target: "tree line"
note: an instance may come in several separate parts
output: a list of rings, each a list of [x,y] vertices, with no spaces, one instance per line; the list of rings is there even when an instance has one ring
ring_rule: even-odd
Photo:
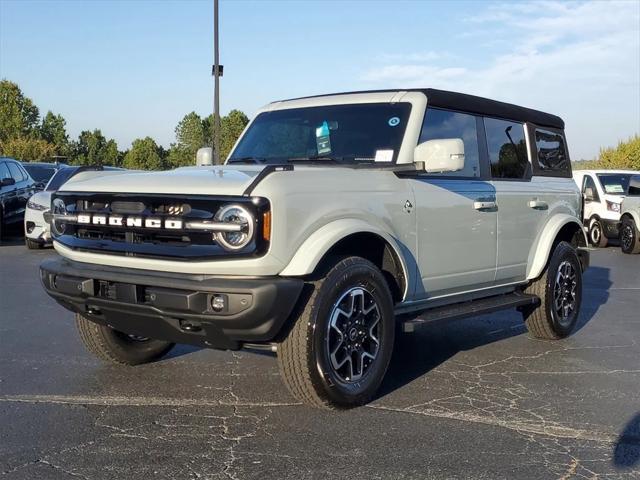
[[[574,170],[579,169],[627,169],[640,171],[640,135],[637,134],[625,141],[620,141],[616,147],[601,148],[598,159],[590,161],[585,161],[573,162],[572,166]]]
[[[66,163],[77,165],[108,165],[134,169],[159,170],[195,165],[195,151],[204,146],[212,146],[214,122],[212,114],[203,118],[194,112],[186,114],[175,128],[175,141],[167,150],[150,137],[135,139],[128,150],[120,150],[115,140],[106,138],[100,129],[82,131],[76,140],[70,139],[66,129],[66,121],[63,116],[49,111],[41,117],[39,108],[24,94],[16,83],[3,79],[0,83],[0,156],[12,157],[22,161],[49,161],[63,158]],[[247,116],[239,110],[232,110],[229,114],[220,118],[220,158],[224,159],[249,121]]]

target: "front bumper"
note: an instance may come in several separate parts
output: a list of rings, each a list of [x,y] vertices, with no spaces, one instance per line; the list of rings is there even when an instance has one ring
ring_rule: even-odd
[[[192,275],[99,266],[71,261],[63,258],[43,261],[40,267],[41,281],[47,293],[64,307],[102,325],[107,325],[121,332],[174,342],[223,349],[238,349],[245,343],[267,342],[275,339],[297,303],[303,286],[302,279],[278,277],[219,277],[207,275]],[[223,299],[224,309],[215,312],[211,303],[214,297]]]
[[[24,225],[25,236],[30,239],[38,242],[42,244],[50,244],[52,240],[50,233],[50,229],[46,217],[49,211],[43,212],[28,208],[25,210]]]
[[[603,234],[610,239],[618,239],[619,235],[620,220],[601,219],[602,226],[603,230]]]

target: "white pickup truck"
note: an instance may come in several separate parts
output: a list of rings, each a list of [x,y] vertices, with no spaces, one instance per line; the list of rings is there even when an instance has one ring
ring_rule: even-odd
[[[433,89],[336,94],[274,102],[260,110],[237,142],[223,166],[184,168],[165,172],[131,173],[68,181],[52,198],[52,234],[59,257],[41,264],[41,280],[48,294],[75,314],[80,335],[88,349],[105,360],[130,365],[151,361],[167,352],[175,342],[222,349],[267,348],[276,351],[285,383],[296,398],[319,407],[348,408],[371,400],[387,371],[397,331],[412,332],[427,322],[512,308],[520,311],[532,336],[555,340],[569,335],[576,325],[581,303],[583,270],[589,263],[582,223],[580,192],[573,181],[562,120],[554,115],[478,97]]]

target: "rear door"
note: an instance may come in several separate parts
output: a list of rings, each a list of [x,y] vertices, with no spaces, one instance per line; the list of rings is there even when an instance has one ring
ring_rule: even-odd
[[[523,123],[491,118],[484,118],[487,145],[491,168],[492,183],[496,192],[498,210],[497,227],[497,251],[496,284],[505,284],[523,281],[526,277],[529,254],[540,230],[547,221],[549,204],[545,196],[544,179],[532,181],[533,171]]]
[[[5,222],[11,222],[15,217],[19,209],[19,205],[17,193],[17,186],[14,184],[1,187],[0,194],[1,198],[0,199],[2,203],[3,217]],[[8,166],[8,162],[0,162],[0,179],[13,178]]]
[[[463,140],[465,152],[465,163],[463,171],[437,174],[417,174],[408,179],[415,194],[417,231],[417,263],[419,267],[419,279],[416,288],[416,300],[452,294],[492,285],[495,278],[497,213],[495,207],[495,190],[486,177],[488,167],[481,160],[479,144],[483,144],[478,134],[479,118],[471,114],[428,108],[425,117],[419,143],[429,140],[459,138]]]

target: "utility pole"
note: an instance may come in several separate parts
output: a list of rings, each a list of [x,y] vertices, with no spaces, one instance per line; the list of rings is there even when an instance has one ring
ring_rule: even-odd
[[[213,160],[214,164],[220,164],[220,157],[219,153],[220,143],[220,123],[219,100],[219,79],[223,74],[223,66],[219,64],[219,35],[218,0],[213,0],[214,4],[214,63],[212,72],[214,77],[214,88],[213,123],[212,129],[213,131]]]

